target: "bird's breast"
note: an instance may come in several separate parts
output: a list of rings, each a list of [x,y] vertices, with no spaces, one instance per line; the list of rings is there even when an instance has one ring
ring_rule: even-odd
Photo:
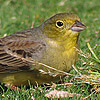
[[[44,55],[40,61],[41,62],[46,65],[49,66],[51,66],[48,68],[44,66],[41,67],[41,65],[39,69],[43,72],[44,70],[44,72],[59,73],[56,71],[51,69],[51,67],[57,69],[57,70],[66,71],[64,72],[69,72],[71,70],[72,66],[73,63],[74,65],[76,61],[78,56],[77,57],[77,52],[75,48],[73,47],[69,49],[65,49],[64,46],[61,46],[56,43],[57,42],[51,41],[50,40],[49,45],[46,49],[46,51],[42,54]]]

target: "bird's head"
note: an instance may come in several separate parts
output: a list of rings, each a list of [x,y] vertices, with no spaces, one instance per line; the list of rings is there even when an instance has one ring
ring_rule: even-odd
[[[77,38],[80,32],[81,31],[85,29],[85,25],[80,22],[80,18],[75,14],[71,13],[60,13],[58,14],[57,14],[53,16],[49,19],[44,22],[41,26],[41,28],[43,32],[43,34],[45,34],[48,38],[57,39],[61,40],[67,37],[71,37],[72,38],[77,36]]]

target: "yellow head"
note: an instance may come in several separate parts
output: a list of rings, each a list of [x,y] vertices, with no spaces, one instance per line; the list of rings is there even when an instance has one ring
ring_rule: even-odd
[[[72,38],[77,36],[78,37],[80,31],[84,30],[85,26],[86,25],[84,25],[80,22],[80,18],[76,15],[71,13],[61,13],[54,15],[54,16],[47,20],[41,25],[41,30],[42,28],[43,34],[44,34],[49,38],[51,38],[55,40],[60,41],[65,39],[69,37],[73,37]]]

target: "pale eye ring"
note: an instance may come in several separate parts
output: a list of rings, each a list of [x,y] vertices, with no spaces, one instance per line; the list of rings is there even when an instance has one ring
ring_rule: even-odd
[[[60,28],[64,25],[63,22],[64,21],[57,21],[56,24],[56,26]]]

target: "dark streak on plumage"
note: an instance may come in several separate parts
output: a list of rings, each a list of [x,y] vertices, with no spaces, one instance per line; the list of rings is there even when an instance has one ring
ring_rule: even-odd
[[[38,43],[38,40],[33,41],[35,40],[31,38],[33,38],[32,36],[34,35],[35,38],[35,32],[34,34],[33,29],[28,29],[26,30],[12,34],[12,35],[4,37],[0,39],[0,74],[1,72],[4,73],[8,72],[10,73],[17,71],[27,70],[31,70],[31,67],[29,65],[30,63],[26,61],[25,61],[22,59],[20,58],[28,59],[26,58],[30,58],[34,60],[35,58],[40,56],[41,57],[40,53],[44,50],[43,49],[46,45],[40,41]]]

